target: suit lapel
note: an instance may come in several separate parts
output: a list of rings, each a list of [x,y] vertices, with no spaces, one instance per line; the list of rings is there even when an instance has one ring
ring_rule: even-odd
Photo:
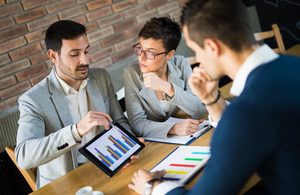
[[[154,90],[147,88],[142,84],[142,88],[139,93],[139,95],[152,107],[150,108],[156,111],[156,112],[165,117],[166,117],[166,114],[162,109],[155,93]],[[143,82],[143,78],[141,74],[140,77],[141,82]]]
[[[67,125],[73,124],[72,118],[68,108],[68,102],[66,98],[63,90],[59,82],[56,77],[54,67],[49,76],[49,90],[51,94],[51,99],[55,108],[56,108],[58,115],[60,118],[62,125],[62,127],[69,126]]]
[[[97,82],[95,78],[92,76],[91,76],[88,82],[87,87],[87,92],[89,100],[89,102],[91,105],[93,110],[96,111],[106,112],[106,109],[104,104],[104,100],[102,95],[100,91],[98,85],[97,87]]]

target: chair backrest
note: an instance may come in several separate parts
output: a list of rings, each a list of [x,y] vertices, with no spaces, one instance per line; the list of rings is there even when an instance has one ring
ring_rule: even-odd
[[[16,157],[14,151],[14,147],[8,146],[6,146],[5,149],[7,153],[16,166],[19,170],[21,174],[22,174],[24,178],[27,182],[31,188],[33,192],[36,188],[36,181],[35,170],[31,169],[26,170],[21,168],[17,163],[16,161]]]
[[[268,31],[266,31],[254,33],[254,36],[257,41],[260,41],[271,38],[275,38],[277,45],[277,47],[272,49],[277,53],[285,53],[286,51],[283,41],[280,31],[280,30],[277,24],[273,24],[272,26],[272,30]]]

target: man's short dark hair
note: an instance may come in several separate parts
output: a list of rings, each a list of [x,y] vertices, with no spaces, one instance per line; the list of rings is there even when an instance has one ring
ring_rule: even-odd
[[[234,51],[239,52],[246,48],[250,47],[256,43],[250,25],[248,17],[247,10],[243,3],[239,0],[190,0],[185,6],[182,11],[181,22],[183,26],[187,26],[189,33],[190,38],[198,44],[199,46],[203,47],[203,43],[204,39],[208,38],[217,39],[221,41],[230,48]]]
[[[138,37],[141,38],[141,37],[145,39],[151,38],[157,40],[162,40],[163,46],[166,50],[167,51],[177,50],[176,49],[180,42],[181,38],[181,30],[179,24],[167,17],[160,17],[158,18],[154,17],[147,21],[146,23],[139,33]]]
[[[75,39],[85,34],[86,34],[86,29],[83,25],[73,21],[69,20],[62,20],[54,23],[50,25],[46,32],[45,39],[46,46],[47,50],[51,49],[60,53],[60,52],[62,45],[62,41],[63,39],[70,40]]]

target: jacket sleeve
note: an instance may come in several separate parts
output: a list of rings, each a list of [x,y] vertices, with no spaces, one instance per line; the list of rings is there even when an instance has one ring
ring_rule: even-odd
[[[17,144],[15,150],[16,155],[16,159],[21,168],[27,169],[37,167],[50,161],[56,158],[70,150],[76,143],[71,131],[71,125],[65,127],[57,131],[55,130],[49,135],[45,136],[45,129],[44,114],[35,100],[28,95],[22,95],[19,99],[19,106],[20,114],[19,125],[17,135]]]
[[[148,120],[146,111],[145,110],[139,97],[138,90],[138,89],[136,85],[133,80],[130,70],[126,68],[124,71],[123,79],[124,77],[125,97],[126,109],[128,116],[129,121],[134,131],[134,132],[137,136],[150,137],[159,137],[166,138],[168,133],[175,123],[171,122],[158,122],[150,120]]]
[[[203,117],[206,113],[206,108],[202,105],[200,100],[192,91],[188,83],[188,80],[192,72],[191,66],[185,58],[181,56],[175,56],[173,61],[169,63],[175,63],[175,66],[179,68],[181,73],[181,78],[184,83],[184,88],[177,86],[175,82],[173,83],[172,84],[174,88],[174,95],[170,100],[171,103],[176,105],[177,106],[186,113],[190,115],[193,118],[198,118]]]

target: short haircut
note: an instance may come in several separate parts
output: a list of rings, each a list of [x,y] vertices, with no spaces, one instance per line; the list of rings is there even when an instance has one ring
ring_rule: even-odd
[[[146,23],[141,30],[138,36],[139,38],[143,38],[147,39],[151,38],[157,40],[162,40],[163,46],[168,52],[174,50],[176,50],[180,42],[181,38],[181,30],[179,24],[167,17],[160,17],[158,18],[154,17],[149,20]]]
[[[62,45],[62,41],[63,39],[70,40],[75,39],[85,34],[86,34],[86,29],[83,25],[73,21],[69,20],[62,20],[54,23],[50,25],[46,32],[45,39],[46,46],[47,50],[51,49],[59,53],[60,53]]]
[[[250,25],[248,17],[247,10],[244,4],[239,0],[190,0],[185,6],[182,11],[181,22],[183,26],[187,26],[189,33],[190,38],[194,41],[200,46],[203,47],[203,43],[205,38],[217,39],[221,41],[231,49],[234,51],[239,52],[250,47],[256,43]]]

